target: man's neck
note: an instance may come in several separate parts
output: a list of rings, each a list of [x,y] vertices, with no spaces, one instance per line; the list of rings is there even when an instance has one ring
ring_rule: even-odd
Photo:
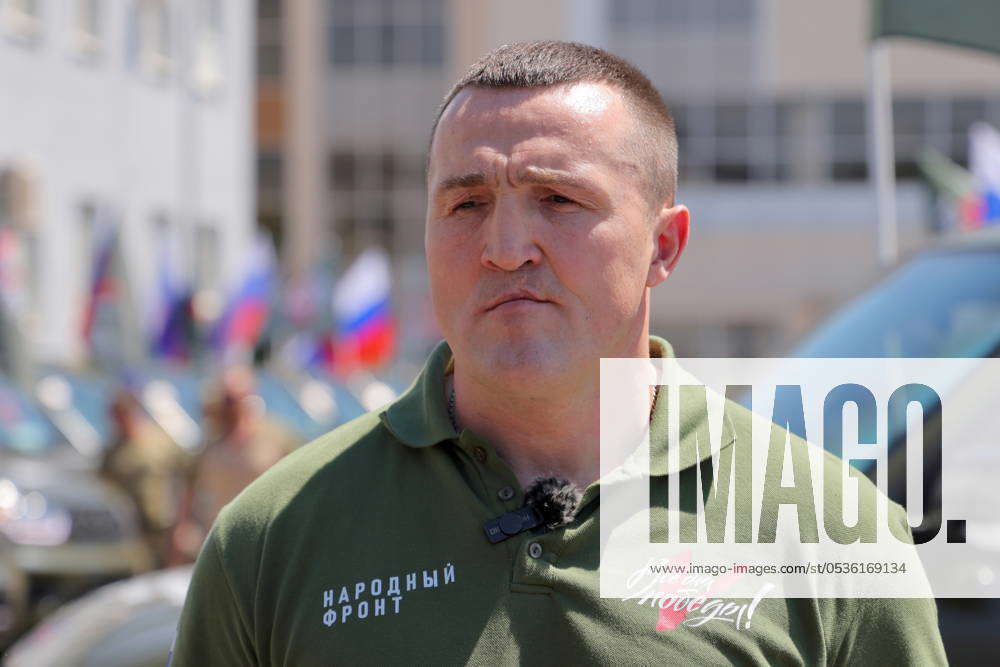
[[[600,416],[599,379],[595,374],[589,382],[570,383],[565,391],[550,391],[540,395],[536,392],[512,390],[509,386],[484,385],[464,375],[456,364],[454,372],[445,376],[445,400],[455,391],[455,420],[460,428],[467,428],[493,445],[524,487],[538,477],[554,475],[566,478],[582,489],[600,477]],[[619,356],[648,357],[648,335],[639,353]]]

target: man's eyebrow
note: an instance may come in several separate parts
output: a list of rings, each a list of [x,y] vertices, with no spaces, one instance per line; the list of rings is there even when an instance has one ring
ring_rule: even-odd
[[[522,182],[543,185],[562,185],[586,189],[594,187],[594,182],[589,179],[562,170],[531,166],[523,168],[516,176]]]
[[[482,172],[473,172],[469,173],[450,177],[444,179],[436,186],[435,191],[438,194],[447,192],[451,190],[481,186],[486,183],[486,175]]]
[[[562,185],[581,188],[594,188],[594,182],[586,178],[562,170],[531,166],[527,166],[520,170],[517,176],[520,182],[542,185]],[[451,190],[482,186],[488,181],[484,172],[471,172],[466,174],[451,176],[444,179],[435,187],[434,192],[438,195],[446,193]]]

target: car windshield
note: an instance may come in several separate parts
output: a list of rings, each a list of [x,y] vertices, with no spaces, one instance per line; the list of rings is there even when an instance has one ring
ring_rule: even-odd
[[[41,454],[56,444],[60,439],[54,427],[44,415],[19,391],[6,381],[0,380],[0,450],[5,449],[16,454],[29,455]]]
[[[329,430],[313,420],[279,380],[268,374],[262,373],[257,376],[256,392],[264,401],[268,412],[285,423],[289,427],[295,430],[298,435],[308,440],[314,439]]]
[[[111,384],[108,380],[95,376],[86,376],[70,374],[61,375],[71,386],[74,406],[100,436],[102,442],[108,442],[112,434],[112,428],[108,409],[111,399]]]
[[[878,286],[851,302],[806,340],[789,357],[978,357],[992,355],[1000,343],[1000,250],[975,250],[942,251],[918,257],[902,266]]]

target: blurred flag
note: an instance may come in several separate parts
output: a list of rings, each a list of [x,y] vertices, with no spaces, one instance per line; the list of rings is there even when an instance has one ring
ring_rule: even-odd
[[[214,330],[212,338],[215,349],[221,354],[226,355],[232,350],[239,350],[245,353],[252,351],[257,344],[266,323],[276,291],[276,260],[273,244],[267,235],[261,234],[257,238],[247,258],[242,280],[230,298]]]
[[[976,123],[970,129],[970,161],[971,171],[963,168],[938,151],[929,148],[920,159],[920,167],[932,188],[937,202],[941,229],[950,230],[970,231],[993,225],[1000,225],[1000,132],[985,123]]]
[[[282,360],[285,365],[296,370],[319,370],[327,372],[334,372],[334,336],[328,332],[320,333],[309,331],[301,331],[294,334],[284,341],[281,351]]]
[[[176,256],[169,241],[161,244],[157,279],[149,328],[150,352],[153,357],[178,361],[186,361],[192,359],[195,333],[193,305],[193,292],[190,286],[179,273]]]
[[[106,225],[98,229],[89,289],[83,318],[81,334],[89,349],[92,343],[92,337],[99,312],[104,307],[112,303],[115,297],[116,287],[112,270],[118,241],[118,230],[116,225]]]
[[[291,333],[285,337],[282,347],[282,353],[285,363],[295,369],[330,368],[330,357],[326,352],[332,321],[329,297],[332,287],[332,277],[319,267],[313,267],[310,271],[296,276],[286,284],[283,301],[283,319],[290,327]]]
[[[974,181],[975,193],[977,200],[977,216],[982,226],[1000,224],[1000,132],[985,122],[977,122],[970,127],[970,167]]]
[[[872,37],[903,36],[924,39],[1000,53],[1000,3],[995,0],[872,0]]]
[[[332,365],[338,374],[345,375],[357,370],[381,365],[392,357],[395,347],[395,328],[391,315],[390,301],[391,291],[391,275],[389,258],[383,250],[369,249],[362,253],[347,270],[336,285],[333,296],[333,310],[338,333],[332,348]]]

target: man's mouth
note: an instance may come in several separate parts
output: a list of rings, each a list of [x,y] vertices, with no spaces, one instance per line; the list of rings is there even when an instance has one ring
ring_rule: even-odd
[[[491,302],[483,311],[488,312],[506,304],[521,303],[550,303],[547,299],[542,298],[526,290],[520,290],[508,293]]]

